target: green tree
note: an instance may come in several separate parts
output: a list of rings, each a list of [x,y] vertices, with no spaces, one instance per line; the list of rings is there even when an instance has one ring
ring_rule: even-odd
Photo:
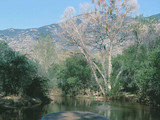
[[[50,34],[42,35],[44,34],[40,35],[38,39],[37,38],[37,43],[34,47],[33,45],[33,51],[34,57],[39,63],[47,74],[48,70],[53,63],[55,62],[56,54],[55,50],[55,46],[53,42],[53,39]]]
[[[136,79],[138,80],[141,87],[142,97],[146,97],[148,96],[151,102],[151,103],[155,105],[160,104],[160,73],[159,75],[160,71],[160,45],[159,47],[155,49],[149,53],[148,60],[147,58],[143,64],[142,64],[140,69],[138,71],[137,69]]]
[[[113,62],[113,69],[116,71],[112,75],[113,82],[112,83],[113,86],[120,84],[121,84],[121,89],[122,89],[127,92],[129,92],[136,93],[139,88],[140,90],[140,86],[138,82],[135,77],[136,73],[136,70],[140,69],[141,65],[147,58],[148,57],[146,53],[146,48],[143,46],[140,47],[139,50],[137,48],[135,44],[134,46],[130,46],[128,49],[124,50],[122,55],[118,55],[117,57],[114,57]],[[121,70],[122,72],[118,80],[116,78],[116,74]]]
[[[8,70],[8,67],[11,65],[9,64],[13,57],[14,57],[14,53],[13,53],[11,48],[9,48],[9,47],[6,42],[5,42],[1,40],[0,41],[0,79],[1,87],[2,91],[6,91],[7,93],[7,88],[6,84],[8,83],[7,78],[8,76],[6,74]]]
[[[37,63],[29,59],[24,55],[19,54],[19,53],[12,50],[4,41],[0,41],[0,82],[2,86],[0,86],[2,89],[1,93],[2,92],[6,93],[3,95],[25,95],[33,97],[37,97],[43,100],[45,100],[43,99],[48,97],[46,97],[47,91],[47,83],[48,79],[44,76],[43,76],[38,72],[39,66]]]
[[[159,38],[156,40],[157,46],[156,48],[150,47],[151,48],[147,50],[147,47],[144,45],[139,45],[139,49],[137,49],[137,45],[131,46],[127,49],[123,51],[122,55],[119,55],[113,58],[113,68],[115,72],[116,73],[112,73],[112,77],[113,81],[112,84],[114,87],[115,88],[111,91],[114,93],[117,93],[121,91],[126,92],[137,94],[140,96],[140,101],[149,100],[149,102],[155,105],[156,105],[160,104],[160,78],[160,38]],[[116,79],[116,76],[118,72],[121,68],[122,72],[118,79]],[[148,98],[150,99],[145,99]]]
[[[83,95],[84,93],[85,95],[85,89],[86,89],[90,87],[91,85],[91,74],[92,76],[90,68],[87,62],[84,57],[80,54],[77,54],[70,57],[71,58],[66,59],[64,67],[62,67],[58,76],[59,76],[59,87],[62,88],[62,92],[63,90],[65,94],[76,95],[82,90],[84,91]]]

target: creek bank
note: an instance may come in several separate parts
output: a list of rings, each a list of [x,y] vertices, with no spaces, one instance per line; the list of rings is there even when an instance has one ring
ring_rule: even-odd
[[[138,96],[134,95],[126,95],[128,94],[124,95],[112,96],[107,96],[103,97],[105,96],[100,96],[86,95],[79,95],[75,96],[65,95],[54,95],[50,96],[53,100],[54,102],[54,100],[57,96],[66,97],[70,97],[81,98],[88,99],[92,99],[96,101],[114,101],[112,100],[117,101],[127,102],[134,103],[140,103]]]
[[[9,109],[20,108],[24,107],[22,108],[29,108],[38,106],[42,104],[44,102],[37,98],[32,98],[27,96],[27,97],[10,96],[4,96],[6,97],[1,97],[0,100],[0,108],[3,109]]]
[[[93,99],[97,101],[119,101],[123,102],[136,103],[140,103],[140,104],[158,108],[160,108],[160,105],[154,104],[153,103],[148,97],[142,97],[141,95],[128,93],[124,92],[120,93],[116,95],[112,95],[104,96],[106,97],[99,95],[101,94],[97,94],[79,95],[74,96],[68,95],[64,95],[62,91],[60,90],[54,90],[50,92],[50,96],[54,101],[54,97],[58,96],[67,97],[83,98],[89,99]]]
[[[134,103],[138,103],[143,105],[152,106],[150,107],[160,108],[160,105],[158,104],[154,104],[154,102],[153,102],[148,98],[150,97],[143,97],[139,95],[135,94],[125,93],[121,93],[123,94],[115,95],[107,96],[103,97],[101,96],[89,97],[87,98],[92,98],[99,101],[118,101],[125,102]]]

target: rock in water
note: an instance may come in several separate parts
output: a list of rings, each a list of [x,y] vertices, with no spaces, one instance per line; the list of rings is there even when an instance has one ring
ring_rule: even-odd
[[[84,112],[76,111],[74,112],[63,112],[51,113],[44,116],[41,120],[109,120],[109,119],[102,115],[96,114],[89,112]]]

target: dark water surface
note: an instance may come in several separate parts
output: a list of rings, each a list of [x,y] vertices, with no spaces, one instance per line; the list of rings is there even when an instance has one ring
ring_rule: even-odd
[[[25,109],[21,109],[9,110],[3,111],[5,110],[0,109],[0,120],[40,120],[45,114],[54,112],[73,111],[87,111],[96,113],[101,114],[108,117],[111,120],[160,120],[160,109],[151,108],[149,107],[138,104],[134,104],[123,102],[103,102],[97,101],[90,99],[77,98],[61,97],[56,97],[56,99],[54,102],[47,105],[41,106],[35,108]]]

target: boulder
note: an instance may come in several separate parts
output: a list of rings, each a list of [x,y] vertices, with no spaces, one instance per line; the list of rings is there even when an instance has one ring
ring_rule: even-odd
[[[89,112],[82,112],[78,111],[75,111],[71,112],[63,112],[51,113],[44,116],[41,120],[109,120],[108,118],[102,115],[97,114]]]

